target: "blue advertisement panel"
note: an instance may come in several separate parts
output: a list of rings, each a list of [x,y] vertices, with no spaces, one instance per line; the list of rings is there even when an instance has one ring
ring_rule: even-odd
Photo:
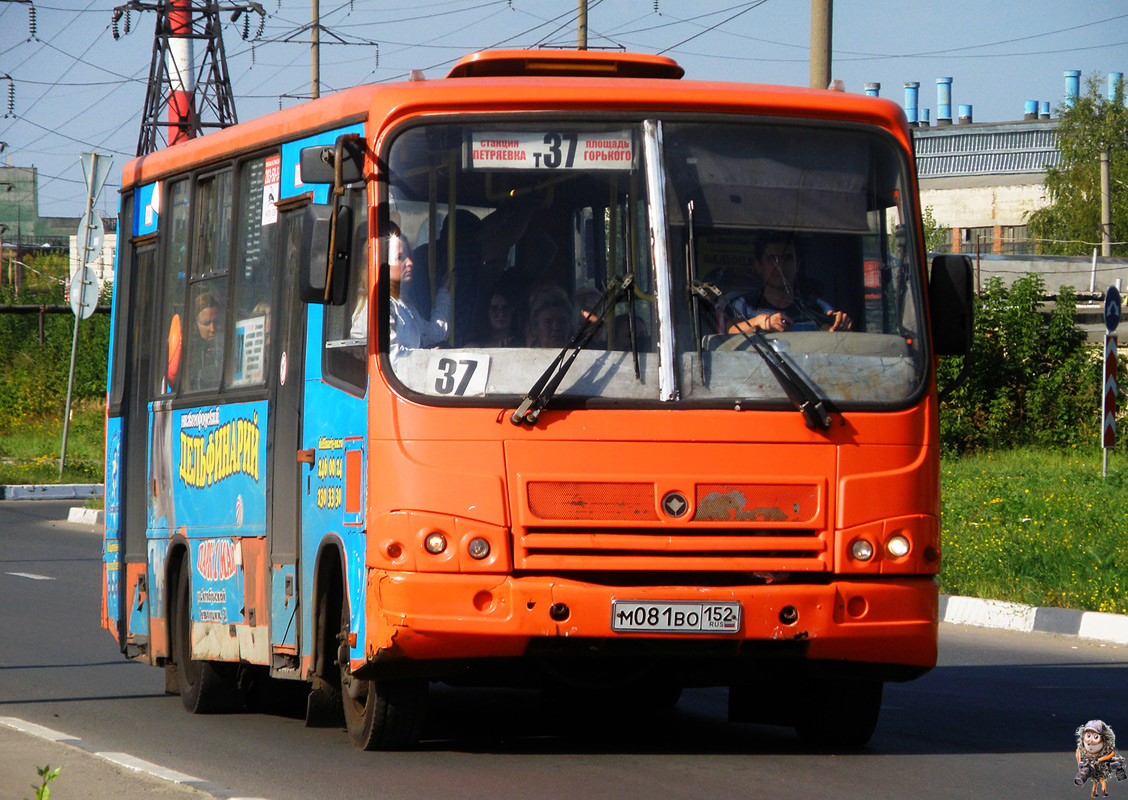
[[[116,623],[120,604],[121,553],[120,549],[121,531],[121,464],[122,418],[107,418],[106,429],[106,449],[104,501],[104,519],[105,529],[102,554],[105,567],[105,594],[109,618]]]
[[[253,527],[265,532],[266,502],[267,401],[178,410],[173,412],[173,462],[176,491],[173,506],[178,524],[193,528],[234,528]],[[244,535],[258,535],[245,530]]]
[[[150,482],[156,491],[149,499],[149,536],[164,538],[178,531],[186,532],[190,537],[225,535],[260,536],[265,534],[266,506],[267,401],[153,411],[150,459]]]

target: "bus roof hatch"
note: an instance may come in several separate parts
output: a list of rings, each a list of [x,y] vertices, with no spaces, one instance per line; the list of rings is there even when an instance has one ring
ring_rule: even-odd
[[[649,78],[663,79],[680,79],[684,74],[684,69],[673,60],[662,56],[633,53],[593,51],[496,50],[477,52],[464,57],[448,73],[447,78],[542,76]]]

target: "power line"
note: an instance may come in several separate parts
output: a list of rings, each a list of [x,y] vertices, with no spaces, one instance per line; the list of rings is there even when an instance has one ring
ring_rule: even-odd
[[[682,45],[716,29],[721,26],[764,4],[768,0],[758,0],[742,10],[720,22],[701,31],[673,45],[658,51],[659,55],[664,54],[681,46]]]

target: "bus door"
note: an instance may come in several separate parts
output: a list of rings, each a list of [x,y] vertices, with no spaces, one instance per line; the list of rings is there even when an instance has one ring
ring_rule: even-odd
[[[348,188],[344,201],[353,209],[354,231],[347,297],[344,305],[303,304],[298,299],[293,272],[301,252],[305,203],[329,201],[329,186],[301,183],[299,167],[301,148],[317,145],[332,145],[342,133],[364,133],[360,124],[285,144],[282,148],[281,218],[284,254],[283,262],[292,295],[289,301],[290,320],[283,359],[284,383],[280,380],[278,401],[286,419],[279,419],[274,446],[277,465],[275,514],[282,515],[283,486],[295,487],[286,510],[297,515],[293,527],[297,548],[290,561],[275,560],[274,614],[271,643],[277,655],[293,653],[293,666],[310,657],[314,578],[322,552],[330,549],[338,559],[347,591],[353,632],[358,632],[359,650],[363,648],[364,503],[364,456],[366,445],[367,333],[367,198],[364,183]],[[287,584],[294,593],[288,604]]]
[[[268,530],[271,571],[271,667],[274,674],[297,677],[299,665],[300,620],[297,575],[301,529],[300,487],[308,475],[312,454],[304,449],[301,438],[305,341],[305,306],[297,296],[296,281],[287,273],[282,283],[276,354],[277,366],[269,458],[272,470],[270,511],[271,521]],[[300,248],[303,203],[281,205],[280,263],[285,272],[294,264]]]

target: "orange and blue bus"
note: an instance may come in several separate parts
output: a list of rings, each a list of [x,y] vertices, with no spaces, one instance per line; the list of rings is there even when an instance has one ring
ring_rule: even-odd
[[[730,718],[794,726],[807,741],[863,744],[874,732],[884,683],[918,677],[936,664],[940,513],[936,370],[938,356],[963,352],[970,338],[969,263],[956,255],[925,262],[910,128],[894,102],[840,92],[685,80],[677,62],[658,56],[598,52],[486,51],[463,58],[445,78],[353,88],[140,157],[123,168],[108,391],[103,621],[126,657],[159,667],[190,712],[227,710],[259,678],[306,682],[310,724],[341,724],[361,749],[404,747],[419,738],[431,683],[537,686],[607,701],[674,703],[683,687],[728,687]]]

